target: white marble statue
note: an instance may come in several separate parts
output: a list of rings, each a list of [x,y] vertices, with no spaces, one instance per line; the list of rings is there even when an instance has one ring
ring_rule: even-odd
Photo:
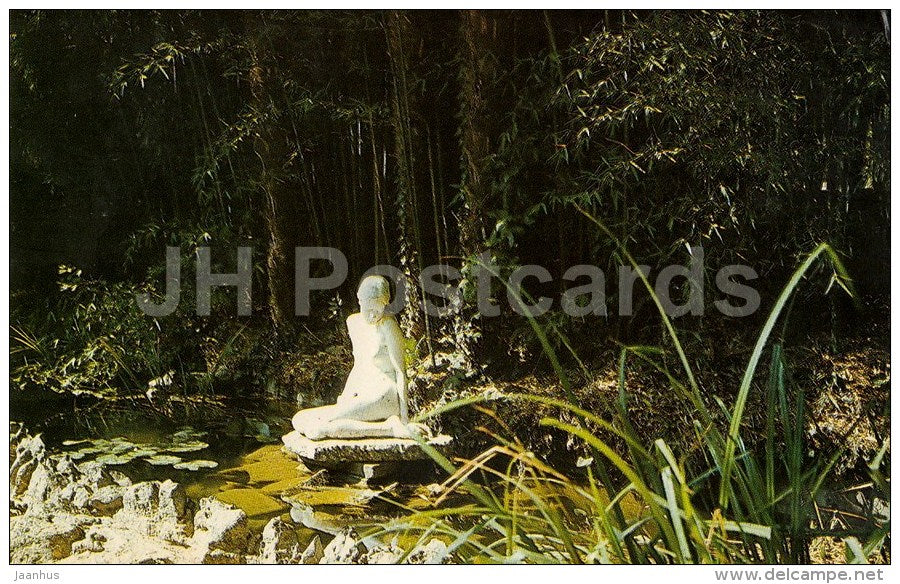
[[[381,437],[407,438],[413,433],[421,433],[422,425],[408,422],[403,336],[395,318],[384,311],[391,299],[387,280],[381,276],[368,276],[361,282],[357,294],[361,311],[348,317],[347,324],[352,346],[354,363],[343,391],[334,405],[300,410],[292,419],[293,428],[311,440]]]

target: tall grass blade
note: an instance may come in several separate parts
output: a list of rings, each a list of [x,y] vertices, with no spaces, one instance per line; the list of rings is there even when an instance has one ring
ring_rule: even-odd
[[[810,253],[801,265],[792,275],[788,283],[780,294],[759,335],[744,373],[732,413],[722,465],[719,505],[724,509],[728,509],[731,492],[731,475],[733,467],[735,450],[740,440],[740,426],[753,378],[770,335],[786,303],[806,273],[821,254],[826,252],[840,277],[849,283],[849,277],[835,251],[826,243],[821,243]]]
[[[676,496],[672,476],[672,467],[665,467],[661,474],[663,484],[670,516],[678,543],[679,556],[678,557],[679,563],[687,563],[691,561],[691,555],[681,518],[681,513]]]
[[[599,220],[576,203],[576,209],[601,229],[616,245],[621,253],[632,266],[655,304],[678,355],[692,391],[690,396],[695,406],[703,417],[705,424],[711,424],[712,419],[702,399],[699,387],[673,324],[654,289],[636,261],[627,250],[622,242]]]

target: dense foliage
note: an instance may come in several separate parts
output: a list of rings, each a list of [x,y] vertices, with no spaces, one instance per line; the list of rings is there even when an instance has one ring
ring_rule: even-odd
[[[415,404],[448,402],[473,380],[550,373],[552,399],[573,397],[572,377],[584,396],[623,345],[666,385],[666,392],[646,401],[696,408],[692,414],[645,424],[631,420],[652,407],[584,403],[585,417],[614,416],[616,446],[649,438],[657,422],[673,435],[700,424],[723,432],[674,463],[667,445],[634,450],[603,479],[603,492],[619,492],[616,476],[636,472],[656,513],[693,513],[695,486],[709,508],[717,504],[706,472],[740,439],[744,462],[720,489],[738,492],[729,517],[748,524],[777,524],[774,470],[752,467],[755,436],[739,435],[732,399],[747,400],[763,347],[741,385],[721,382],[716,364],[748,353],[766,314],[803,257],[827,241],[831,261],[816,261],[799,272],[815,286],[793,284],[785,313],[803,326],[776,329],[777,345],[807,333],[826,333],[836,346],[853,328],[878,319],[889,281],[890,101],[889,25],[885,11],[582,11],[32,11],[10,12],[11,384],[17,397],[47,390],[93,403],[137,405],[171,413],[174,405],[228,398],[317,401],[340,383],[344,317],[355,306],[355,282],[372,265],[398,266],[410,283],[401,322],[407,334]],[[634,316],[616,316],[616,271],[622,264],[688,264],[692,245],[704,247],[709,306],[716,299],[715,270],[732,262],[753,266],[765,310],[743,320],[722,317],[660,319],[652,289],[637,287]],[[617,560],[808,560],[799,507],[787,511],[793,531],[760,548],[751,533],[738,548],[728,546],[725,519],[712,543],[702,541],[703,522],[688,524],[689,533],[666,533],[665,552],[614,535],[628,526],[607,508],[592,529],[621,548],[561,541],[557,558],[613,557]],[[553,311],[530,321],[509,310],[490,320],[476,311],[473,269],[485,250],[502,276],[527,263],[546,266],[554,280],[525,285],[526,295],[554,297]],[[349,278],[340,289],[314,293],[312,316],[294,317],[294,247],[332,245],[348,256]],[[213,272],[235,272],[237,246],[253,247],[253,314],[236,316],[234,289],[216,288],[210,318],[195,315],[195,260],[198,246],[211,247]],[[559,307],[567,267],[592,264],[606,271],[608,316],[569,317]],[[464,302],[437,318],[417,309],[422,268],[440,261],[462,270]],[[137,311],[136,294],[164,295],[166,245],[181,249],[181,303],[173,315],[151,318]],[[805,449],[784,400],[799,398],[769,379],[768,422],[785,425],[778,439]],[[805,490],[829,464],[818,458],[808,467],[782,457],[777,460]],[[582,428],[563,418],[547,425],[571,448]],[[851,313],[846,297],[821,292],[854,287],[840,266],[846,265],[864,307]],[[510,535],[507,554],[535,552]],[[506,307],[507,290],[495,279],[492,294]],[[610,436],[586,438],[596,453]],[[670,371],[683,365],[689,379],[675,380]],[[549,518],[556,537],[569,528]],[[759,499],[738,491],[766,487]],[[491,511],[508,519],[503,504]]]
[[[21,296],[22,331],[96,354],[74,327],[49,329],[24,313],[72,315],[64,290],[50,291],[59,264],[75,264],[101,293],[115,297],[124,319],[132,290],[117,283],[160,286],[164,245],[181,245],[188,276],[195,246],[212,245],[215,268],[228,271],[236,245],[255,246],[255,321],[270,320],[278,329],[297,330],[293,309],[293,246],[333,245],[349,256],[351,278],[340,291],[346,308],[355,276],[379,262],[400,266],[410,276],[442,258],[465,269],[474,254],[489,249],[504,272],[528,262],[548,266],[557,280],[568,266],[587,262],[615,272],[615,246],[568,205],[576,201],[602,218],[643,263],[685,262],[687,245],[704,245],[711,266],[741,260],[762,275],[759,286],[773,291],[802,252],[827,239],[847,256],[865,288],[883,285],[883,258],[866,251],[886,226],[883,210],[888,191],[889,63],[884,31],[878,13],[688,12],[621,13],[491,12],[390,13],[362,12],[14,12],[11,27],[13,288],[33,287],[41,291]],[[439,322],[407,309],[405,323],[429,353],[438,345],[465,355],[470,367],[496,356],[478,338],[507,330],[466,309]],[[138,351],[135,359],[159,364],[150,370],[130,364],[145,377],[175,368],[171,343],[166,356]],[[223,301],[217,334],[227,337],[240,327]],[[192,342],[184,305],[178,317],[162,319]],[[129,331],[163,326],[130,314]],[[341,298],[325,294],[316,300],[319,315]],[[568,318],[556,310],[549,321],[567,327]],[[110,370],[120,388],[135,383]]]

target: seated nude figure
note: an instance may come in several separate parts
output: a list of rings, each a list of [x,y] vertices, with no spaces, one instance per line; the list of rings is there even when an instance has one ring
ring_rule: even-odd
[[[384,311],[391,299],[387,280],[381,276],[368,276],[361,282],[357,294],[361,311],[348,317],[347,324],[352,346],[354,363],[343,391],[334,405],[305,409],[296,413],[292,420],[293,428],[312,440],[380,437],[407,438],[420,429],[421,424],[408,424],[408,418],[403,343],[403,336],[395,318]]]

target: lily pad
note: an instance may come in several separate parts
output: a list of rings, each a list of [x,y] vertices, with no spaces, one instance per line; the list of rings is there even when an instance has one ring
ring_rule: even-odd
[[[166,446],[165,451],[176,453],[193,452],[202,450],[208,447],[210,444],[199,441],[192,441],[190,442],[177,443],[175,444]]]
[[[71,446],[88,443],[91,442],[87,439],[83,439],[79,440],[64,440],[61,445],[67,446]]]
[[[96,462],[106,465],[119,465],[126,464],[134,460],[134,457],[129,454],[119,454],[107,453],[109,454],[104,454],[96,458]]]
[[[131,451],[135,449],[136,445],[132,443],[128,442],[114,442],[109,450],[110,454],[123,454]]]
[[[194,429],[195,428],[187,427],[175,432],[172,436],[172,442],[192,441],[207,435],[207,432]]]
[[[191,461],[185,461],[173,465],[173,468],[180,470],[188,470],[195,471],[204,468],[214,468],[218,466],[218,462],[207,460],[195,460]]]
[[[144,445],[138,447],[133,451],[129,454],[137,458],[151,457],[156,455],[160,452],[157,449]]]
[[[157,455],[146,458],[146,461],[152,465],[157,466],[162,466],[173,465],[181,462],[183,460],[181,458],[176,456],[162,455]]]

